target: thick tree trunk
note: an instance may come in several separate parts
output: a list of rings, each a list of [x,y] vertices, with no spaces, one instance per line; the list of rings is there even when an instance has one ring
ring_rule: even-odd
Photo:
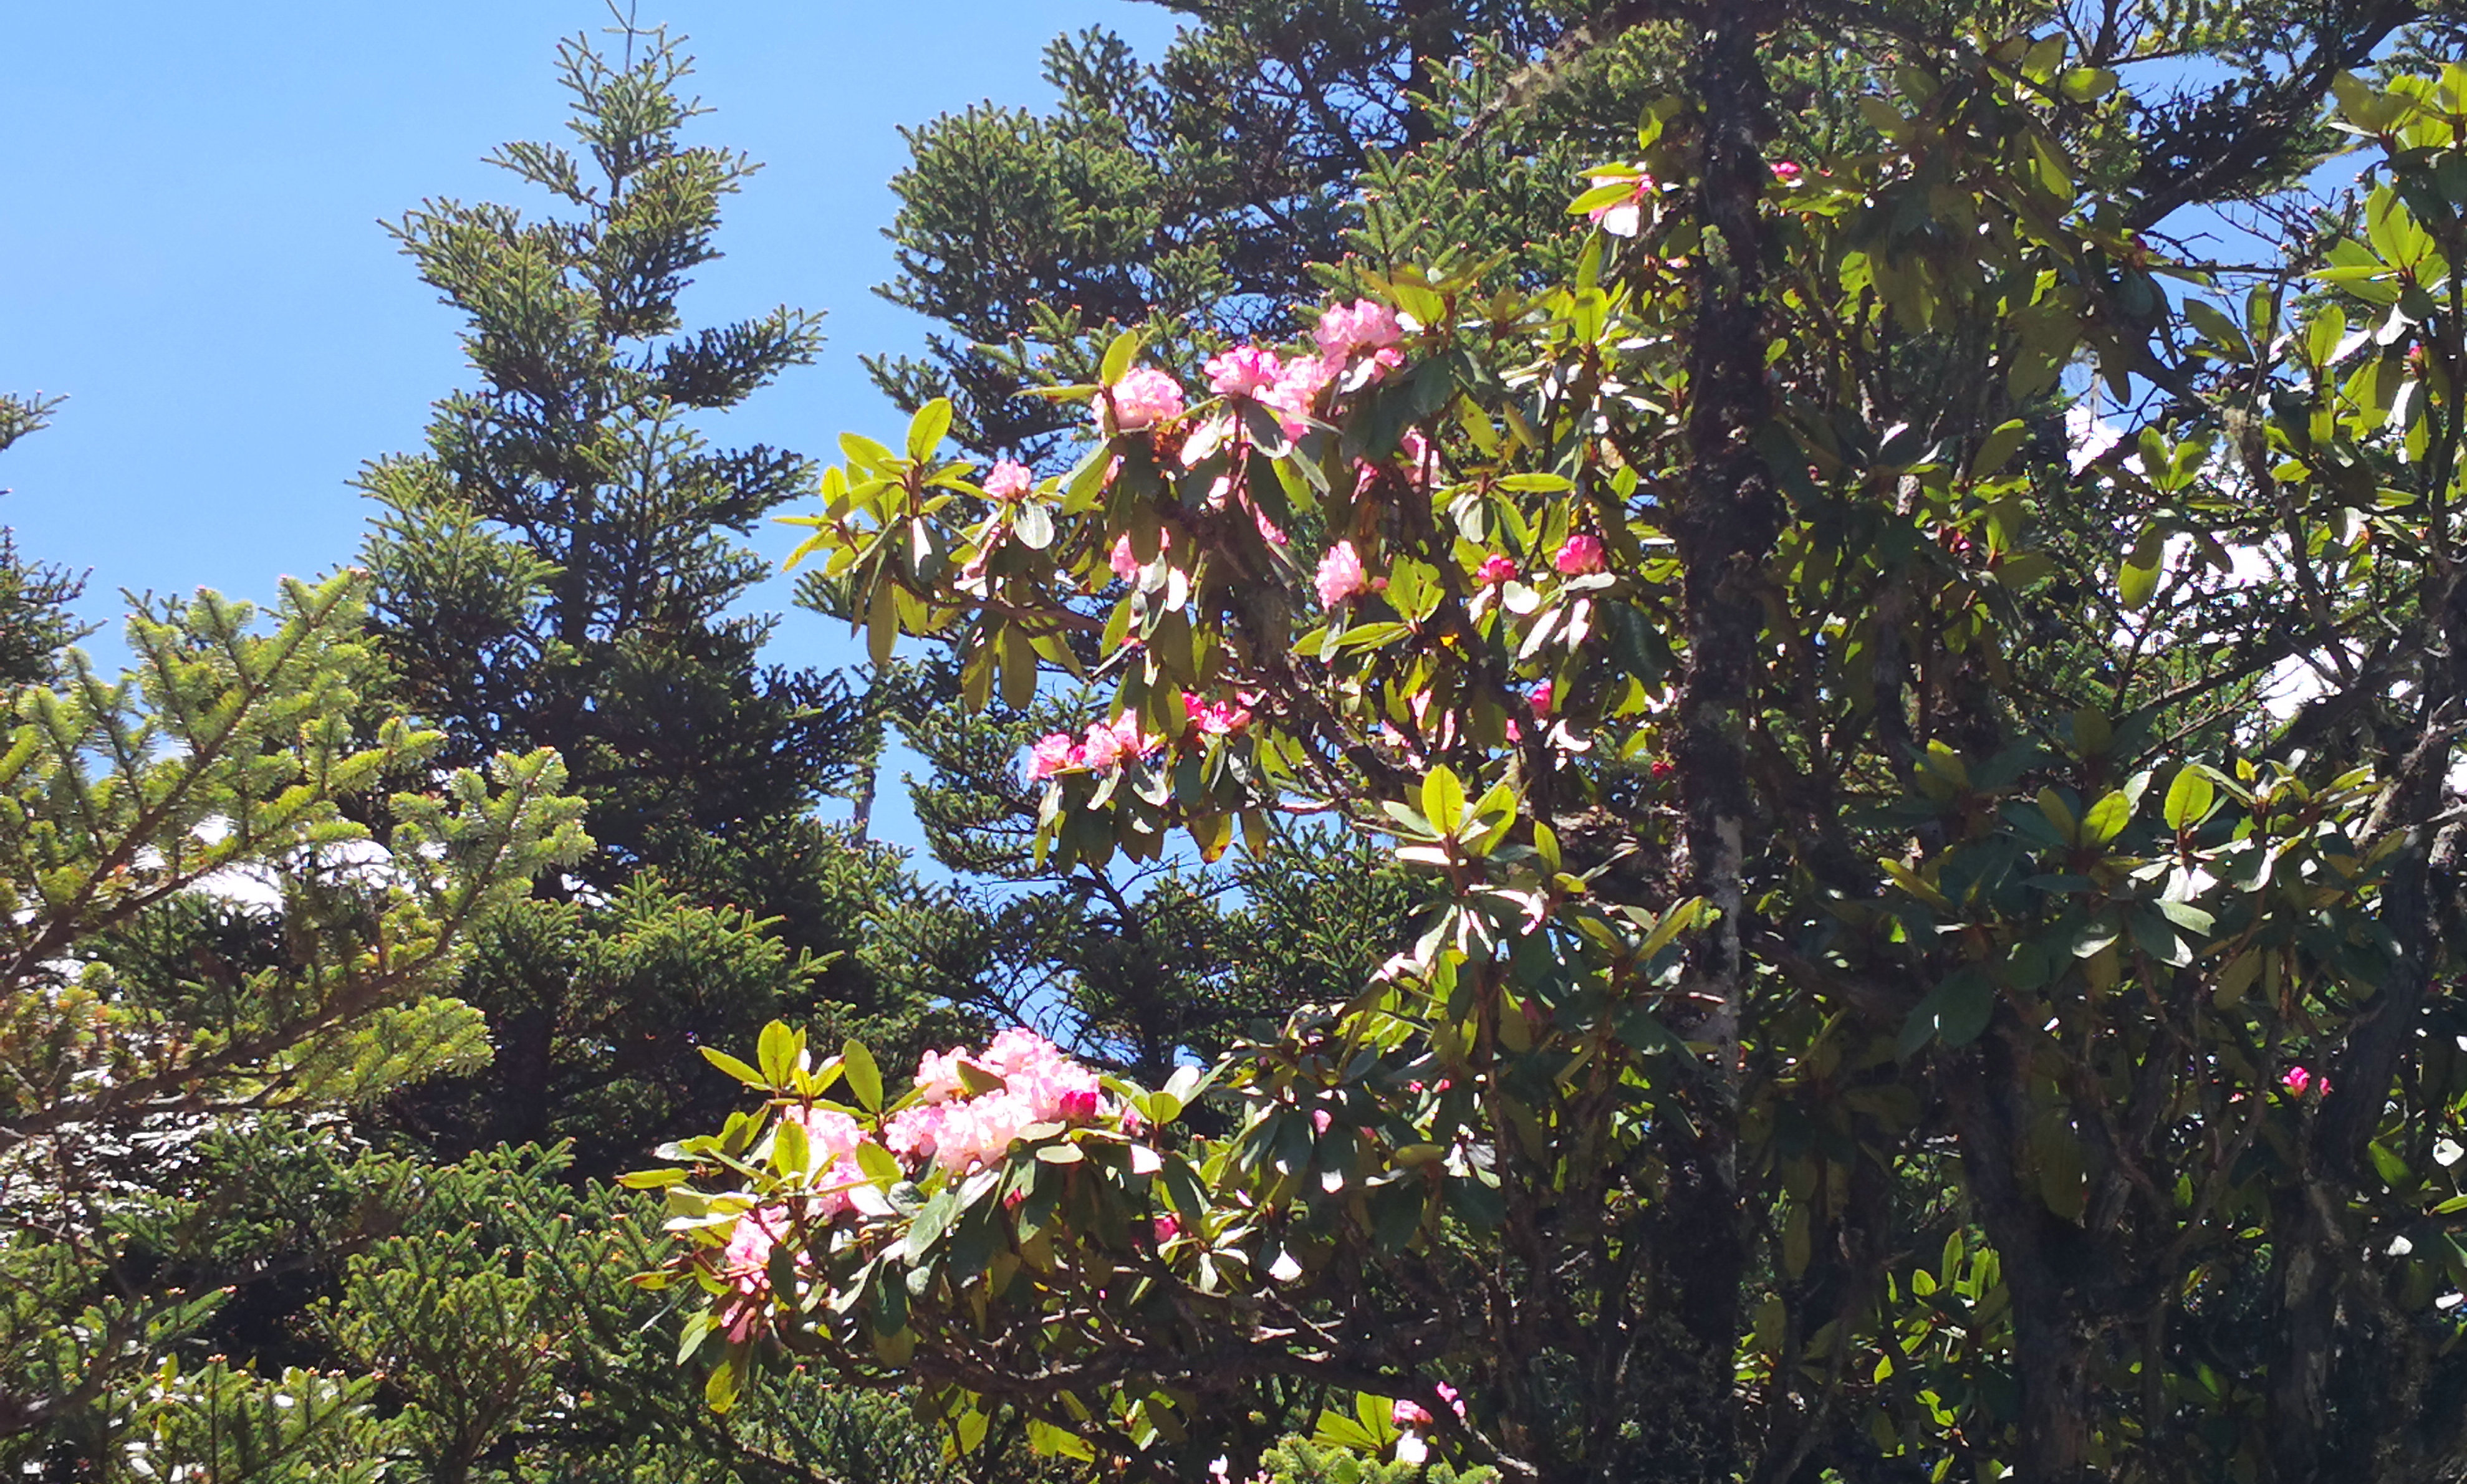
[[[2001,1094],[2013,1076],[2001,1047],[1989,1040],[1944,1057],[1938,1065],[1947,1104],[1961,1144],[1965,1181],[1982,1226],[1999,1255],[2011,1293],[2016,1377],[2021,1405],[2012,1475],[2022,1484],[2090,1484],[2091,1361],[2095,1312],[2084,1289],[2098,1265],[2086,1231],[2050,1212],[2035,1188],[2023,1184],[2025,1128]]]
[[[1738,1473],[1740,1443],[1731,1374],[1747,1253],[1736,1162],[1740,1027],[1749,977],[1743,943],[1746,851],[1756,829],[1750,788],[1746,729],[1760,673],[1759,572],[1783,524],[1784,505],[1754,440],[1772,411],[1765,375],[1764,232],[1759,210],[1768,171],[1760,146],[1769,101],[1758,53],[1768,8],[1746,6],[1722,11],[1695,58],[1695,90],[1703,104],[1699,208],[1709,241],[1700,260],[1689,351],[1688,474],[1671,527],[1683,566],[1688,663],[1678,700],[1677,757],[1691,886],[1720,915],[1690,946],[1681,1032],[1707,1048],[1693,1135],[1673,1151],[1669,1217],[1661,1234],[1672,1315],[1685,1338],[1688,1393],[1668,1398],[1686,1436],[1668,1462],[1707,1478],[1731,1479]]]

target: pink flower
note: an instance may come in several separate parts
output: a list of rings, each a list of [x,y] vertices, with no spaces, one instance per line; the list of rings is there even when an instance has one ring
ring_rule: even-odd
[[[1371,590],[1369,575],[1351,541],[1337,542],[1324,556],[1317,569],[1313,584],[1324,606],[1333,608],[1349,598]]]
[[[1787,160],[1774,162],[1771,167],[1772,173],[1776,180],[1785,186],[1795,186],[1801,180],[1803,173],[1802,168],[1795,162]]]
[[[1417,1403],[1404,1399],[1396,1399],[1392,1406],[1392,1422],[1400,1428],[1417,1428],[1429,1427],[1434,1420],[1433,1415]]]
[[[1605,548],[1600,538],[1588,533],[1577,533],[1570,536],[1554,555],[1552,564],[1562,573],[1572,575],[1597,573],[1606,569]]]
[[[1333,306],[1323,313],[1312,333],[1324,358],[1340,363],[1354,353],[1395,346],[1402,338],[1403,330],[1392,307],[1357,298],[1350,305]]]
[[[1233,701],[1201,701],[1187,694],[1184,698],[1186,712],[1196,731],[1204,736],[1232,736],[1248,727],[1253,718],[1251,710]]]
[[[1451,1406],[1457,1416],[1461,1420],[1466,1416],[1466,1408],[1456,1388],[1445,1383],[1437,1383],[1435,1387],[1437,1394]]]
[[[995,462],[981,485],[987,495],[997,499],[1013,499],[1025,494],[1032,487],[1033,478],[1031,471],[1024,464],[1006,460]]]
[[[1150,755],[1164,746],[1163,736],[1143,732],[1135,714],[1127,712],[1116,718],[1110,725],[1110,730],[1122,753],[1143,757]]]
[[[1126,751],[1120,735],[1107,723],[1091,723],[1086,732],[1083,746],[1086,765],[1092,769],[1102,770],[1118,766]]]
[[[1098,402],[1100,432],[1136,432],[1181,416],[1185,406],[1185,391],[1168,373],[1151,368],[1134,368],[1103,393]]]
[[[1155,1219],[1153,1225],[1153,1237],[1156,1244],[1161,1246],[1171,1241],[1180,1234],[1180,1225],[1177,1218],[1168,1214]]]
[[[1324,1108],[1314,1110],[1311,1115],[1314,1132],[1324,1135],[1333,1124],[1333,1116],[1330,1111]]]
[[[1028,775],[1030,781],[1040,781],[1051,777],[1059,772],[1081,765],[1084,760],[1084,753],[1068,734],[1056,732],[1041,737],[1030,749]]]
[[[1256,398],[1261,393],[1276,387],[1284,375],[1283,362],[1274,351],[1254,346],[1244,346],[1211,358],[1205,364],[1211,389],[1221,394]]]
[[[1109,552],[1109,566],[1117,577],[1126,581],[1135,578],[1142,565],[1133,548],[1130,536],[1127,532],[1119,537]]]
[[[801,1107],[783,1113],[783,1121],[794,1121],[805,1130],[816,1163],[822,1167],[821,1180],[826,1187],[818,1198],[820,1214],[826,1218],[852,1207],[854,1188],[871,1182],[861,1164],[854,1157],[856,1149],[867,1141],[861,1126],[849,1115],[830,1110]]]
[[[930,1160],[965,1170],[1000,1158],[1024,1130],[1036,1123],[1093,1120],[1102,1110],[1098,1073],[1067,1057],[1044,1038],[1016,1027],[998,1034],[982,1054],[972,1056],[956,1048],[946,1053],[929,1053],[919,1064],[918,1086],[928,1099],[892,1117],[884,1139],[894,1154],[913,1165]],[[962,1062],[1000,1081],[999,1088],[962,1099],[958,1068]]]
[[[741,1293],[751,1296],[768,1293],[770,1286],[767,1270],[769,1258],[779,1240],[788,1235],[788,1215],[783,1208],[775,1205],[757,1207],[739,1215],[722,1256],[723,1273]]]
[[[1288,438],[1299,438],[1306,429],[1319,394],[1343,368],[1341,358],[1333,364],[1319,356],[1299,355],[1286,362],[1279,382],[1259,396],[1259,401],[1278,415],[1280,427]]]
[[[1545,680],[1536,685],[1529,692],[1527,699],[1533,715],[1538,720],[1547,719],[1551,713],[1554,696],[1554,689],[1552,681]]]
[[[1400,452],[1406,461],[1408,480],[1417,488],[1427,488],[1434,467],[1433,450],[1426,436],[1418,428],[1408,428],[1399,438]]]
[[[2282,1078],[2282,1084],[2290,1093],[2299,1097],[2303,1096],[2315,1080],[2313,1074],[2305,1068],[2299,1065],[2287,1071]]]
[[[1476,575],[1478,582],[1486,586],[1502,584],[1515,577],[1519,570],[1515,561],[1505,554],[1493,553],[1485,558],[1478,569]]]

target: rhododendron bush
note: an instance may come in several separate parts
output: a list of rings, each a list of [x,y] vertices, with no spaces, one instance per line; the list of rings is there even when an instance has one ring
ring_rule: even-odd
[[[2449,764],[2467,681],[2467,591],[2456,565],[2467,74],[2339,90],[2340,124],[2375,150],[2385,181],[2252,273],[2173,259],[2140,231],[2142,201],[2070,145],[2129,101],[2053,35],[1947,49],[1863,103],[1876,138],[1827,158],[1772,158],[1752,24],[1714,21],[1699,74],[1571,204],[1583,253],[1568,282],[1501,290],[1466,265],[1364,267],[1305,344],[1224,346],[1186,378],[1121,334],[1091,386],[1077,461],[1041,474],[943,453],[950,408],[928,403],[898,448],[849,436],[801,553],[850,587],[878,661],[906,634],[945,649],[978,706],[1083,687],[1091,721],[1039,740],[1020,765],[1045,791],[1038,849],[1080,864],[1252,848],[1297,817],[1376,834],[1437,901],[1371,983],[1155,1089],[1114,1077],[1022,1030],[927,1056],[902,1092],[855,1044],[825,1055],[775,1025],[752,1065],[714,1056],[761,1100],[638,1181],[665,1187],[691,1313],[685,1339],[723,1403],[773,1356],[798,1355],[862,1385],[914,1384],[964,1453],[1007,1412],[1042,1447],[1166,1478],[1249,1468],[1281,1435],[1407,1463],[1440,1456],[1524,1477],[2307,1477],[2339,1460],[2415,1478],[2462,1450],[2458,1121],[2467,1027],[2448,996],[2459,824]],[[2068,436],[2069,367],[2145,399],[2101,445]]]

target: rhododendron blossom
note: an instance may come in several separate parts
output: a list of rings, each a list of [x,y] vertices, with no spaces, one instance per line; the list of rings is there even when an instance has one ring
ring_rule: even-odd
[[[1039,739],[1030,749],[1028,770],[1028,777],[1034,782],[1044,780],[1066,769],[1082,766],[1084,762],[1084,750],[1066,733],[1051,733]]]
[[[1278,386],[1285,374],[1284,363],[1274,351],[1252,346],[1243,346],[1211,358],[1205,364],[1211,389],[1218,393],[1255,398]]]
[[[1351,597],[1369,591],[1370,585],[1369,574],[1351,542],[1347,540],[1336,543],[1324,556],[1316,571],[1314,585],[1323,605],[1332,608]]]
[[[1006,460],[995,462],[983,482],[981,486],[987,495],[997,499],[1014,499],[1026,494],[1033,485],[1032,472],[1024,464]]]
[[[1168,373],[1151,368],[1136,368],[1125,373],[1099,400],[1099,419],[1117,433],[1140,431],[1179,416],[1185,409],[1185,391]]]
[[[788,1235],[788,1217],[784,1209],[775,1205],[754,1207],[738,1217],[720,1257],[720,1276],[734,1287],[737,1295],[726,1313],[725,1333],[732,1342],[743,1342],[758,1329],[765,1313],[765,1302],[770,1293],[769,1259],[778,1243]]]
[[[1119,733],[1108,723],[1091,723],[1086,732],[1083,751],[1087,767],[1101,770],[1117,766],[1128,751]]]
[[[1518,574],[1519,569],[1515,561],[1505,554],[1493,553],[1484,559],[1476,573],[1477,581],[1484,585],[1498,585],[1512,579]]]
[[[1793,161],[1783,160],[1775,162],[1771,166],[1771,171],[1777,181],[1786,186],[1796,186],[1803,176],[1802,167]]]
[[[1553,566],[1563,574],[1579,575],[1601,573],[1606,569],[1605,548],[1599,537],[1587,533],[1577,533],[1570,536],[1553,556]]]
[[[1358,352],[1395,347],[1404,336],[1395,313],[1391,307],[1359,298],[1350,304],[1332,307],[1322,315],[1312,333],[1324,356],[1338,363]]]
[[[1102,1111],[1098,1075],[1031,1031],[1014,1027],[998,1034],[982,1053],[971,1055],[955,1048],[941,1053],[928,1052],[920,1059],[917,1082],[929,1100],[894,1115],[885,1132],[892,1154],[913,1164],[930,1161],[964,1171],[1000,1158],[1026,1129],[1039,1123],[1087,1122]],[[959,1068],[964,1063],[1001,1083],[985,1092],[964,1097]]]
[[[1135,551],[1130,534],[1126,532],[1117,539],[1109,552],[1109,567],[1117,577],[1126,581],[1135,579],[1144,564]],[[1171,546],[1170,531],[1160,530],[1158,538],[1158,549],[1160,555]]]
[[[1257,399],[1278,415],[1280,428],[1289,438],[1300,437],[1306,429],[1320,394],[1342,368],[1341,361],[1333,364],[1318,356],[1299,355],[1287,362],[1279,381]]]
[[[1196,731],[1204,736],[1228,736],[1237,733],[1252,722],[1252,712],[1245,707],[1230,700],[1203,701],[1186,694],[1184,698],[1186,712]]]
[[[831,1110],[798,1106],[783,1113],[782,1121],[798,1123],[805,1131],[823,1189],[817,1196],[819,1213],[826,1218],[853,1207],[858,1188],[868,1184],[868,1179],[854,1153],[866,1139],[862,1127],[850,1115]]]

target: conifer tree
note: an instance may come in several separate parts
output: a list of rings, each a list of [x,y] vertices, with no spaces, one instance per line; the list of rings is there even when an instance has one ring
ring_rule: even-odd
[[[500,756],[483,770],[437,768],[441,737],[393,719],[367,730],[363,703],[375,667],[362,629],[364,575],[287,586],[268,627],[249,606],[204,594],[129,618],[137,673],[108,681],[74,651],[58,659],[59,685],[20,685],[8,695],[9,743],[0,772],[0,1466],[56,1479],[378,1477],[372,1378],[326,1375],[278,1352],[228,1360],[215,1340],[267,1287],[361,1231],[355,1215],[401,1177],[399,1168],[337,1156],[338,1131],[404,1084],[486,1056],[481,1018],[447,993],[475,924],[587,847],[554,753]],[[382,833],[355,821],[372,794],[392,784]]]
[[[807,461],[781,448],[713,446],[698,425],[815,355],[817,317],[786,306],[744,322],[690,329],[679,303],[695,268],[713,259],[720,207],[757,169],[744,156],[683,137],[701,107],[681,92],[690,62],[665,33],[624,30],[619,58],[579,38],[559,51],[575,146],[510,144],[491,159],[565,212],[533,218],[508,205],[431,201],[391,228],[422,275],[468,321],[464,340],[480,385],[440,402],[424,451],[373,463],[362,483],[384,508],[365,557],[376,576],[376,629],[410,708],[444,731],[453,756],[549,745],[566,758],[600,848],[493,924],[464,989],[490,1016],[498,1057],[486,1076],[408,1114],[446,1146],[577,1137],[586,1170],[618,1168],[687,1111],[725,1089],[679,1027],[707,1017],[750,1026],[788,1007],[865,1018],[891,1033],[906,1006],[873,998],[853,926],[900,879],[894,863],[815,821],[815,805],[848,781],[867,736],[864,708],[834,676],[764,664],[758,652],[774,621],[731,611],[767,568],[741,541],[769,512],[811,484]]]

